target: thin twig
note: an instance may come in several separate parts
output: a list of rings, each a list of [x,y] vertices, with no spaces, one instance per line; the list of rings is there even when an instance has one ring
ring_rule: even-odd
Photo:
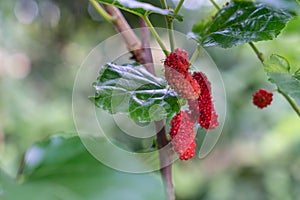
[[[217,10],[220,10],[221,9],[218,5],[214,0],[209,0]]]
[[[247,44],[249,44],[255,53],[262,64],[264,63],[264,60],[263,55],[254,44],[255,43],[250,42]]]
[[[141,43],[136,35],[131,28],[122,14],[119,9],[113,6],[108,5],[104,5],[105,10],[112,16],[116,19],[113,22],[114,26],[116,29],[122,36],[126,45],[128,50],[132,53],[133,57],[136,61],[140,63],[144,63],[144,52],[143,52]]]
[[[292,98],[284,92],[278,88],[277,91],[284,96],[294,110],[298,115],[300,118],[300,110]]]
[[[175,9],[174,14],[178,14],[184,2],[184,0],[180,0],[180,2],[178,4]]]

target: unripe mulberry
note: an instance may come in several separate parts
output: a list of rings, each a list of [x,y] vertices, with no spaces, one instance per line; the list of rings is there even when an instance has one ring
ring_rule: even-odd
[[[261,109],[266,107],[271,104],[273,95],[273,93],[268,91],[269,90],[263,89],[262,88],[257,91],[257,92],[252,95],[253,97],[253,104],[257,106],[258,108],[262,108]]]
[[[186,160],[194,156],[195,151],[194,150],[195,146],[194,141],[195,141],[196,133],[194,129],[194,124],[190,117],[190,113],[186,111],[180,111],[180,113],[176,114],[171,121],[171,126],[170,133],[171,139],[173,146],[174,151],[178,153],[181,160]]]

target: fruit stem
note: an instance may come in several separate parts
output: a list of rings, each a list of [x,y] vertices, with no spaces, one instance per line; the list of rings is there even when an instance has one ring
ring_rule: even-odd
[[[162,50],[166,56],[169,55],[169,51],[166,48],[160,37],[153,26],[148,17],[149,16],[143,16],[143,18],[145,22],[150,30],[152,34],[160,46]]]
[[[175,43],[173,31],[173,18],[167,16],[165,17],[168,31],[170,46],[171,52],[173,52],[175,47]],[[161,4],[163,9],[168,9],[167,6],[166,0],[161,0]]]
[[[199,54],[199,51],[197,47],[196,49],[192,55],[190,60],[190,64],[192,64],[197,58]]]

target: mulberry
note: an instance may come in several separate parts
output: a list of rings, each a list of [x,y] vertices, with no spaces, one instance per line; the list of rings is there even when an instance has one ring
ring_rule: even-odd
[[[252,95],[253,97],[253,104],[257,106],[257,107],[261,109],[266,107],[271,104],[273,95],[273,93],[265,89],[260,88],[257,92]]]
[[[180,111],[180,113],[176,114],[171,121],[171,127],[170,132],[171,140],[173,145],[174,151],[178,153],[181,160],[188,160],[188,159],[193,157],[195,153],[195,141],[196,133],[194,129],[194,123],[191,119],[190,117],[190,113],[187,111]]]
[[[195,153],[195,148],[196,144],[194,140],[182,155],[181,154],[179,158],[181,159],[179,160],[187,160],[193,157],[194,157]]]
[[[211,85],[207,78],[205,74],[201,72],[194,72],[192,77],[196,80],[200,87],[201,93],[198,99],[196,100],[190,100],[188,101],[190,110],[192,111],[192,119],[198,121],[201,126],[206,129],[213,129],[217,127],[219,123],[218,122],[218,116],[215,110],[214,105],[212,101],[211,90]]]
[[[165,76],[167,81],[172,89],[174,89],[178,94],[183,96],[188,99],[197,99],[200,94],[200,88],[196,80],[192,77],[188,71],[189,63],[187,59],[184,57],[188,57],[187,52],[183,51],[185,50],[175,49],[178,51],[172,53],[168,56],[167,57],[164,63],[165,69]]]
[[[179,56],[183,57],[184,59],[188,60],[188,53],[186,51],[179,48],[178,48],[176,49],[175,49],[174,53],[178,55]]]
[[[189,63],[187,59],[183,56],[180,56],[183,54],[178,54],[174,52],[173,52],[169,54],[164,62],[164,65],[175,70],[180,73],[187,73],[188,71]]]

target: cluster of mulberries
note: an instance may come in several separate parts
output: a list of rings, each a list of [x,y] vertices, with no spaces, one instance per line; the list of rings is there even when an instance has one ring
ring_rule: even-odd
[[[196,143],[195,142],[196,133],[194,129],[194,125],[197,121],[204,129],[212,129],[218,126],[218,116],[214,108],[211,93],[211,85],[204,73],[196,72],[192,75],[188,72],[189,65],[188,58],[188,54],[185,50],[177,49],[169,55],[164,62],[165,70],[165,76],[171,88],[188,100],[190,111],[181,111],[172,118],[171,123],[170,133],[171,139],[173,145],[174,151],[178,153],[181,160],[188,160],[194,156]]]

